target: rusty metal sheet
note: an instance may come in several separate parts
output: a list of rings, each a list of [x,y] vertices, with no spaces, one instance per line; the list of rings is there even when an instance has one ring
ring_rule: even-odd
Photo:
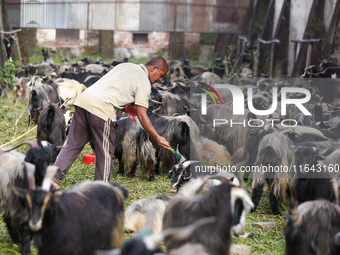
[[[148,32],[152,31],[167,32],[228,33],[237,33],[238,27],[238,20],[241,10],[244,14],[245,8],[237,5],[239,0],[80,0],[76,1],[72,0],[21,0],[21,27],[53,28],[60,29],[75,29],[108,30],[135,31]]]
[[[107,2],[105,3],[94,3],[90,5],[91,7],[90,12],[92,15],[90,16],[89,29],[98,30],[115,30],[116,28],[116,3],[114,2]]]
[[[216,7],[210,6],[215,4],[217,2],[214,0],[198,0],[200,1],[195,0],[196,3],[207,4],[208,6],[197,5],[193,5],[192,10],[192,17],[193,17],[191,21],[191,31],[196,32],[194,31],[205,32],[211,32],[211,25],[213,22],[215,18],[215,8]]]
[[[158,0],[160,1],[148,2],[141,2],[140,9],[140,31],[173,31],[173,5],[166,0]]]
[[[140,9],[140,5],[139,1],[136,1],[132,2],[128,0],[122,0],[116,3],[116,30],[138,31],[139,31]]]

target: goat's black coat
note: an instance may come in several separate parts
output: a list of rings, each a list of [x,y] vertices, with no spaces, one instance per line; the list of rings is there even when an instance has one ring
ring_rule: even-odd
[[[307,201],[314,200],[322,198],[330,201],[334,201],[334,192],[331,181],[331,176],[328,171],[328,167],[318,164],[318,160],[322,159],[314,149],[310,147],[296,147],[295,150],[296,165],[297,165],[296,173],[292,181],[291,188],[291,195],[299,204]],[[307,172],[304,172],[306,168]]]
[[[29,111],[29,125],[31,121],[36,124],[39,118],[40,112],[39,110],[43,108],[44,106],[48,104],[48,102],[57,104],[61,102],[59,97],[58,90],[55,84],[41,84],[43,85],[38,85],[34,86],[34,87],[30,93],[30,98],[28,107]]]
[[[37,136],[37,140],[38,144],[41,144],[41,141],[45,140],[51,144],[54,144],[58,146],[62,146],[66,138],[66,127],[65,118],[61,110],[58,106],[54,104],[50,104],[49,106],[44,108],[39,117],[38,121]],[[52,162],[54,162],[58,154],[59,153],[55,152],[52,158]]]
[[[200,199],[186,198],[188,199],[177,198],[173,198],[170,202],[164,214],[163,221],[163,229],[185,226],[191,224],[201,218],[215,216],[217,220],[215,223],[205,225],[201,227],[192,235],[188,238],[180,241],[165,240],[165,244],[168,250],[177,248],[188,242],[193,243],[201,243],[211,254],[229,254],[229,250],[231,243],[231,228],[233,225],[234,217],[230,208],[231,202],[231,189],[235,186],[228,184],[222,184],[215,187],[206,195]],[[240,212],[237,208],[234,212]],[[240,205],[237,201],[235,205]],[[234,221],[238,221],[236,216]]]
[[[334,237],[340,230],[340,208],[328,201],[322,200],[316,200],[314,201],[309,201],[301,204],[297,207],[296,203],[292,202],[289,210],[286,214],[285,239],[286,243],[286,255],[307,255],[329,254],[333,255],[340,254],[340,246],[334,244]]]
[[[44,212],[42,228],[38,231],[34,233],[34,241],[38,249],[40,255],[71,255],[75,254],[92,255],[97,250],[103,250],[117,248],[122,244],[124,236],[123,222],[124,218],[124,205],[123,198],[128,196],[128,191],[123,187],[114,183],[115,189],[110,184],[103,184],[103,182],[96,181],[79,184],[79,186],[63,192],[61,196],[56,199],[54,197],[55,192],[52,192]],[[31,195],[33,207],[32,214],[29,221],[35,222],[40,218],[43,201],[46,197],[46,192],[38,188]]]
[[[31,233],[28,226],[28,210],[23,200],[14,194],[14,190],[11,188],[8,189],[10,201],[1,200],[1,204],[3,205],[2,209],[4,210],[3,218],[10,235],[14,243],[21,244],[21,254],[30,254],[30,245]],[[55,146],[48,146],[44,147],[40,146],[35,148],[30,149],[26,154],[24,161],[34,164],[36,168],[35,173],[35,182],[36,186],[41,186],[46,172],[46,169],[51,160],[52,154],[55,150]],[[26,172],[23,162],[22,164],[21,175],[24,177],[17,176],[13,176],[14,179],[7,180],[11,183],[3,183],[4,180],[0,181],[2,185],[19,187],[23,189],[28,189],[28,181]],[[6,169],[0,169],[0,171],[4,171]]]

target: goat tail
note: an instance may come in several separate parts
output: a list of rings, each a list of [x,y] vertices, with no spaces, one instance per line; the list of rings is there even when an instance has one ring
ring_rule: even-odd
[[[122,156],[122,161],[126,167],[127,169],[131,169],[131,168],[138,157],[136,154],[137,154],[137,150],[136,139],[131,133],[127,134],[126,134],[123,140],[123,148],[124,152]]]
[[[46,128],[47,130],[51,130],[53,126],[55,116],[56,112],[55,114],[55,108],[51,105],[49,105],[48,108],[46,119]]]
[[[302,219],[300,215],[297,206],[298,208],[298,202],[293,198],[291,198],[289,205],[289,209],[286,213],[286,219],[288,219],[292,222],[294,222],[294,225],[297,226],[301,226],[302,224]]]
[[[139,146],[137,147],[139,151],[139,153],[138,153],[143,163],[144,161],[145,165],[147,162],[153,163],[155,166],[156,162],[156,157],[155,153],[156,151],[149,139],[149,135],[147,134],[145,130],[142,130],[139,135],[139,141],[138,140],[137,144],[139,143]]]

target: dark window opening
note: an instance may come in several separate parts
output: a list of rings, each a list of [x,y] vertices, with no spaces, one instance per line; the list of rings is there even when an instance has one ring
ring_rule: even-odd
[[[79,41],[79,30],[77,29],[56,29],[56,40],[59,41],[67,42],[72,41]]]
[[[148,43],[148,33],[133,33],[133,43],[138,44],[144,44]]]

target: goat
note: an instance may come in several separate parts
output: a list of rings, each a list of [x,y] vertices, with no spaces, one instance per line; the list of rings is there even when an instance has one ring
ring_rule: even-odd
[[[20,78],[15,84],[14,93],[15,95],[13,101],[13,105],[15,108],[17,103],[20,96],[22,99],[22,103],[27,104],[28,104],[29,98],[29,94],[30,90],[27,86],[27,83],[31,80],[28,78]]]
[[[49,102],[57,104],[58,103],[60,103],[60,98],[59,96],[57,87],[53,84],[43,84],[45,83],[41,84],[35,85],[30,93],[30,97],[28,106],[29,114],[29,125],[32,120],[33,123],[37,123],[40,113],[40,112],[44,107],[48,105]]]
[[[51,160],[51,156],[56,146],[49,146],[45,147],[39,146],[34,142],[24,142],[12,148],[0,149],[0,206],[4,212],[3,217],[12,240],[15,243],[21,244],[21,254],[30,254],[30,231],[28,225],[28,211],[19,198],[15,194],[13,190],[13,186],[19,186],[22,188],[28,188],[28,180],[25,168],[29,167],[26,162],[34,163],[36,168],[35,175],[36,185],[40,187],[46,170]],[[24,144],[29,144],[31,148],[25,155],[13,150],[16,148]]]
[[[42,52],[44,58],[44,62],[48,63],[49,64],[54,64],[54,63],[53,59],[49,56],[48,51],[48,49],[44,48],[43,47]]]
[[[116,138],[116,142],[117,146],[115,150],[115,156],[119,162],[119,174],[124,174],[124,165],[130,170],[127,177],[134,177],[135,173],[139,160],[143,161],[142,162],[142,166],[143,172],[147,169],[149,174],[149,181],[155,181],[155,175],[154,171],[156,162],[155,150],[152,144],[149,139],[149,136],[146,132],[142,127],[138,119],[133,123],[132,124],[128,118],[123,118],[118,121],[118,128]]]
[[[340,233],[340,208],[336,205],[324,200],[316,200],[302,203],[298,207],[296,201],[291,202],[289,210],[286,214],[285,238],[286,244],[286,254],[294,255],[307,254],[315,255],[320,254],[340,254],[340,241],[339,237]]]
[[[175,249],[188,242],[193,243],[201,243],[211,254],[229,254],[232,233],[236,234],[240,234],[244,231],[246,213],[249,212],[253,205],[246,191],[241,188],[237,187],[228,183],[224,183],[214,187],[211,182],[208,182],[201,178],[191,180],[185,185],[184,185],[169,203],[165,211],[163,219],[163,230],[170,228],[188,225],[199,219],[212,216],[216,218],[216,222],[201,227],[200,232],[192,234],[191,236],[180,241],[169,240],[165,240],[165,244],[168,250]]]
[[[172,197],[164,195],[160,196],[153,196],[138,200],[132,203],[127,209],[125,213],[124,226],[126,231],[131,232],[137,232],[142,229],[146,222],[148,214],[153,214],[153,228],[152,233],[160,233],[162,229],[162,220],[165,209]]]
[[[80,254],[87,255],[94,254],[95,250],[118,248],[122,246],[124,238],[124,229],[123,225],[124,209],[124,200],[128,195],[127,189],[117,184],[111,185],[102,181],[86,181],[66,191],[50,191],[51,184],[51,180],[59,167],[51,167],[46,174],[42,187],[37,187],[30,185],[28,190],[17,188],[16,193],[25,201],[29,211],[29,227],[34,233],[34,243],[37,247],[40,254]],[[34,177],[29,175],[30,183],[34,183]]]
[[[173,167],[169,172],[169,178],[171,178],[171,185],[170,183],[171,188],[177,188],[177,191],[194,176],[192,173],[195,173],[195,177],[205,175],[208,179],[210,173],[211,175],[215,174],[221,176],[231,181],[237,186],[244,186],[241,176],[237,173],[233,174],[226,171],[220,171],[222,172],[217,171],[215,167],[208,166],[204,166],[209,159],[205,162],[193,160],[186,160],[184,156],[179,152],[177,147],[177,154],[181,156],[180,162],[173,166]],[[237,181],[236,179],[234,183],[234,177],[237,177]],[[199,171],[195,168],[198,167]],[[195,169],[195,171],[192,170]]]
[[[166,255],[159,248],[159,243],[163,240],[171,239],[171,240],[175,241],[187,238],[196,230],[204,225],[215,222],[217,220],[213,217],[207,217],[198,220],[188,226],[175,228],[166,229],[160,233],[152,233],[149,228],[148,224],[142,229],[138,235],[130,240],[125,242],[121,250],[117,249],[109,251],[98,251],[94,254],[99,255],[157,255]],[[198,245],[186,244],[178,249],[172,250],[171,249],[170,254],[177,254],[176,252],[182,253],[183,249],[192,252],[189,254],[202,255],[208,255],[202,245]],[[148,220],[150,220],[150,215],[148,215]]]
[[[327,165],[322,165],[317,161],[324,159],[316,152],[316,148],[306,147],[294,147],[295,157],[297,169],[291,184],[290,188],[291,194],[293,199],[299,203],[305,202],[310,200],[314,200],[322,198],[330,201],[331,203],[334,199],[334,190],[331,181],[332,175],[328,172]]]
[[[37,125],[38,125],[37,132],[37,139],[38,145],[44,140],[51,144],[55,144],[58,146],[63,146],[66,138],[66,125],[65,118],[61,110],[58,106],[54,104],[50,104],[50,105],[44,108],[41,113],[39,117]],[[52,162],[54,162],[59,152],[55,152],[52,158]]]
[[[253,173],[252,196],[252,200],[255,206],[252,211],[255,211],[258,205],[263,192],[264,183],[267,182],[268,186],[270,189],[270,207],[273,214],[279,214],[279,201],[284,201],[286,193],[290,185],[293,175],[288,171],[265,171],[263,167],[271,168],[277,167],[288,168],[290,165],[295,166],[295,156],[292,148],[293,144],[289,139],[289,138],[280,132],[275,132],[265,136],[261,139],[255,164],[259,168]]]
[[[225,146],[230,154],[231,156],[235,152],[240,148],[245,146],[245,144],[248,134],[250,128],[246,125],[245,127],[240,128],[236,128],[229,124],[225,124],[221,125],[216,125],[213,140],[220,143]],[[213,124],[215,119],[232,119],[234,123],[241,123],[249,121],[251,119],[256,119],[256,116],[246,109],[244,115],[233,115],[232,106],[209,105],[207,108],[207,115],[204,116],[207,124]]]

